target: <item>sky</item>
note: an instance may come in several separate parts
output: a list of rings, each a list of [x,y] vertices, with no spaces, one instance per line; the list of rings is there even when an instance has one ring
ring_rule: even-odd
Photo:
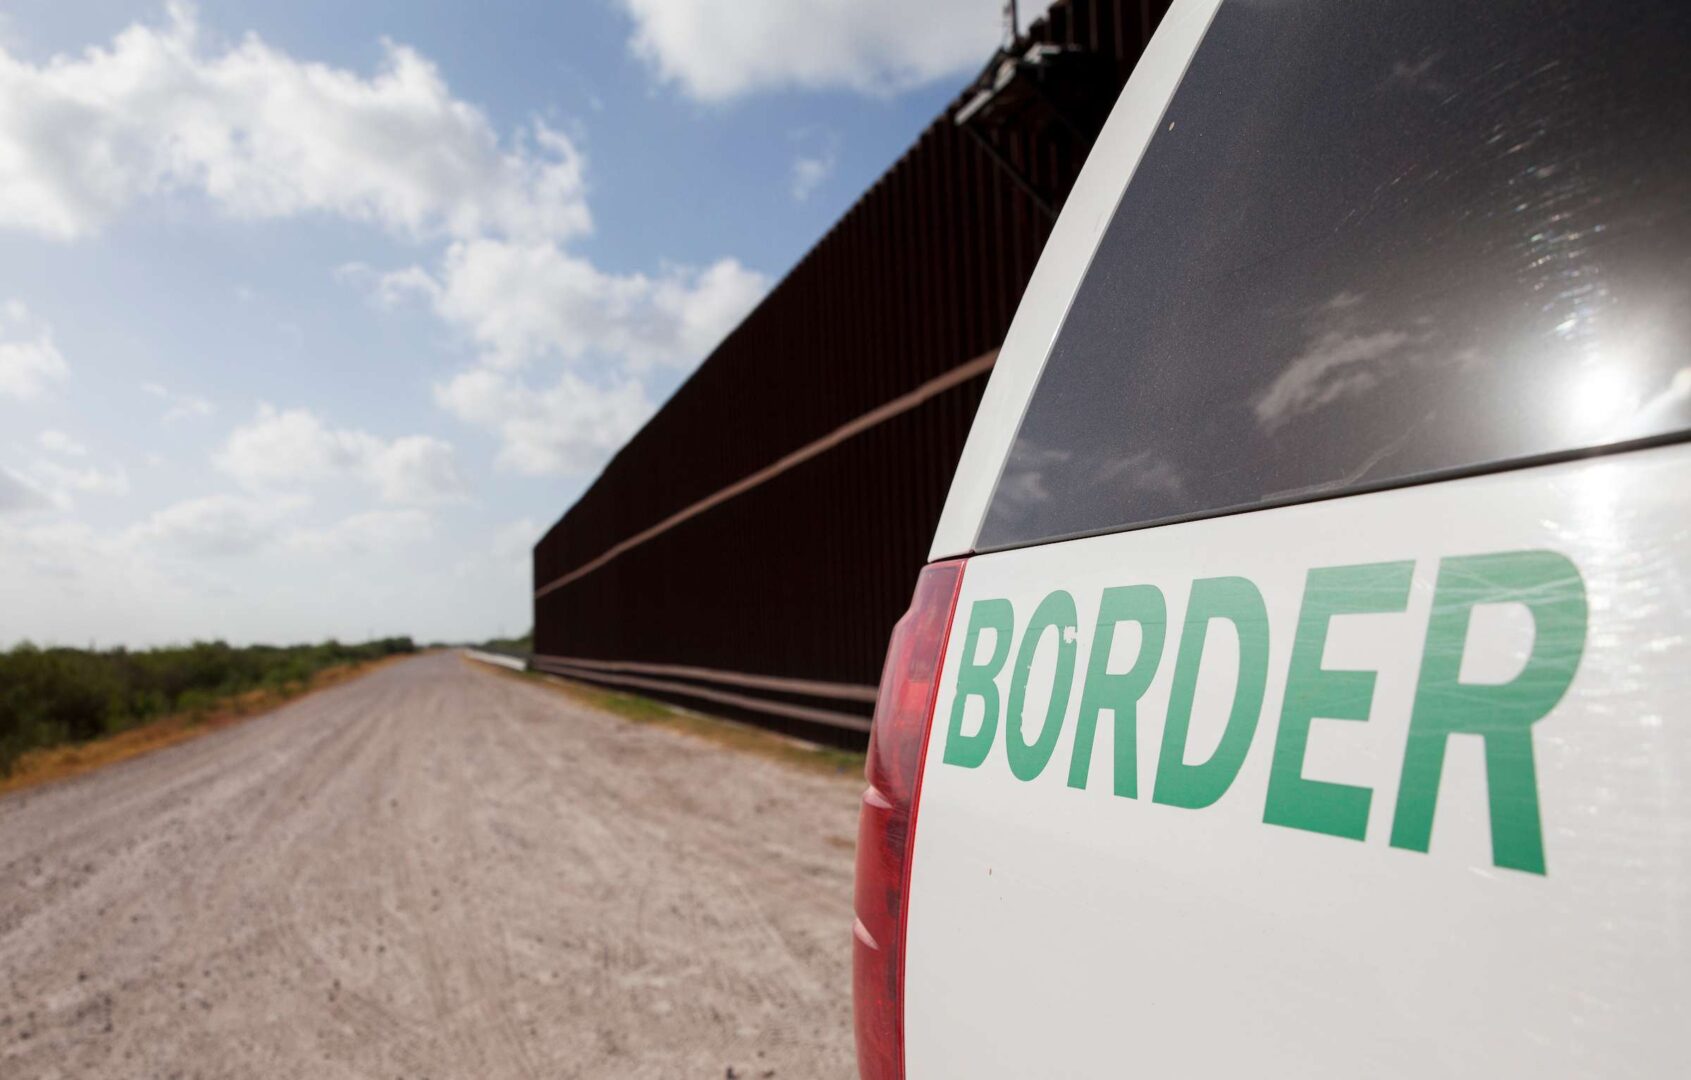
[[[530,626],[530,548],[619,447],[982,66],[1003,33],[999,0],[603,0],[447,3],[430,0],[132,3],[102,0],[0,0],[0,642],[141,647],[201,639],[284,642],[406,634],[428,642],[520,634]]]

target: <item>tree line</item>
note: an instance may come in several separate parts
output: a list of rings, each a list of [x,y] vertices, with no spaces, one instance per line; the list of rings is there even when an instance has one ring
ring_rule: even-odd
[[[410,637],[392,637],[354,645],[331,641],[312,645],[235,647],[219,641],[150,650],[45,648],[25,643],[0,654],[0,777],[9,773],[20,755],[39,748],[93,739],[175,713],[202,714],[222,701],[253,690],[291,691],[302,688],[318,673],[333,666],[417,651]]]

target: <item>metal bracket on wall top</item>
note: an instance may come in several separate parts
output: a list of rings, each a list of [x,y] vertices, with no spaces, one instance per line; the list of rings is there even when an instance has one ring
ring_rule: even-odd
[[[953,125],[968,134],[991,160],[1049,219],[1055,219],[1062,203],[1060,194],[1046,189],[1017,164],[1001,143],[1000,132],[1029,134],[1058,129],[1080,146],[1089,150],[1107,112],[1108,101],[1100,109],[1094,89],[1098,69],[1097,58],[1085,50],[1037,43],[1018,55],[1002,49],[976,80],[976,92],[952,114]]]

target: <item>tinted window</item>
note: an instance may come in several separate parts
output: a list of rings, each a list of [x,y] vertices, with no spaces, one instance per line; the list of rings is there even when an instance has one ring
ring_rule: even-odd
[[[1225,0],[1104,236],[1050,355],[983,525],[980,547],[999,547],[1355,488],[1681,431],[1691,422],[1691,3],[1659,2]]]

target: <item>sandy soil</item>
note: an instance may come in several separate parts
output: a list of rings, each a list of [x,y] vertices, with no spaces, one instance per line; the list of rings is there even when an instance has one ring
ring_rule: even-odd
[[[0,799],[0,1077],[852,1077],[850,1017],[850,879],[858,781],[813,774],[588,710],[553,692],[440,654],[394,665],[236,727],[60,785]]]

